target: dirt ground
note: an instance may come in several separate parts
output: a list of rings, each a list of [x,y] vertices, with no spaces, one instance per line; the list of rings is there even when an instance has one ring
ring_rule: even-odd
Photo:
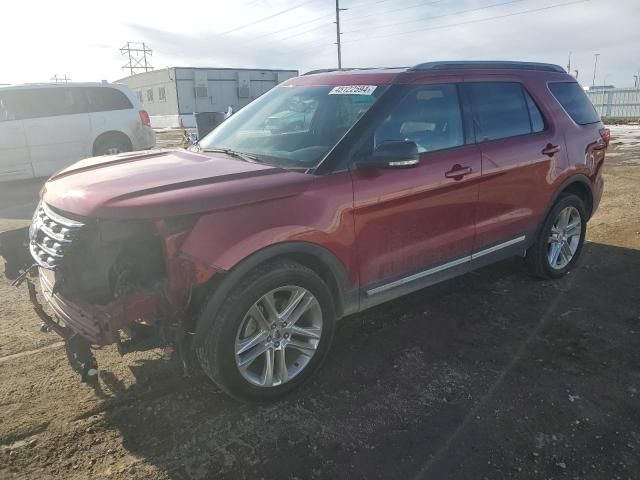
[[[175,361],[164,361],[159,350],[120,356],[111,346],[97,351],[101,388],[98,393],[86,386],[68,366],[62,344],[54,334],[42,334],[25,292],[0,281],[0,478],[137,479],[276,478],[280,479],[345,478],[506,479],[639,479],[640,472],[640,127],[616,127],[605,170],[605,194],[599,210],[589,224],[587,243],[579,267],[559,282],[538,281],[528,277],[520,260],[508,260],[341,321],[329,359],[313,380],[282,402],[259,406],[236,403],[217,390],[201,373],[185,380]],[[0,187],[0,232],[28,223],[39,181]]]

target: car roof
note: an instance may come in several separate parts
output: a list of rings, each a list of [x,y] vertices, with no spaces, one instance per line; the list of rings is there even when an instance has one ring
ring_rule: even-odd
[[[550,74],[562,74],[567,75],[565,69],[555,64],[532,62],[504,61],[488,61],[442,61],[421,63],[411,67],[375,68],[331,69],[314,70],[287,81],[286,85],[350,85],[368,83],[386,85],[398,82],[410,76],[429,74],[436,75],[443,75],[498,72],[513,74],[528,74],[534,72],[538,72]]]

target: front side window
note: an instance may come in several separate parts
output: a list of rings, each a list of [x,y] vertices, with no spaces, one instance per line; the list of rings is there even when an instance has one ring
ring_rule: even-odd
[[[549,88],[551,92],[570,116],[577,124],[584,125],[599,122],[600,117],[586,94],[580,85],[576,82],[562,82],[558,83],[550,83]]]
[[[253,156],[257,160],[285,168],[306,169],[315,167],[358,120],[364,115],[380,96],[386,87],[377,85],[352,85],[348,86],[286,86],[274,88],[233,115],[199,142],[201,150],[227,149]]]
[[[415,142],[419,153],[435,151],[459,146],[464,144],[464,136],[461,111],[456,86],[452,84],[419,86],[408,92],[392,110],[376,130],[374,134],[374,147],[388,141],[402,141],[406,140]]]
[[[520,83],[514,82],[475,82],[464,84],[470,96],[477,142],[507,138],[531,133],[535,131],[532,125],[532,119],[529,115],[529,109],[524,91]],[[540,119],[536,119],[536,128],[540,128]]]

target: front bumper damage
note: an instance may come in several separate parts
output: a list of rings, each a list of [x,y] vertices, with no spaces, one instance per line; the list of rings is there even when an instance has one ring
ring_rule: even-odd
[[[80,265],[88,265],[85,258],[74,259],[71,251],[54,268],[47,268],[40,263],[36,266],[30,256],[25,256],[23,251],[33,251],[33,228],[30,241],[24,232],[0,235],[0,252],[6,259],[7,277],[17,283],[25,282],[34,311],[42,322],[41,331],[46,332],[54,331],[65,340],[68,356],[72,366],[81,373],[83,381],[94,384],[97,380],[97,364],[91,347],[117,344],[120,353],[163,345],[178,353],[186,370],[188,365],[187,338],[192,326],[189,308],[195,296],[193,291],[210,279],[214,271],[181,257],[179,248],[189,231],[173,231],[163,220],[154,223],[161,250],[160,258],[162,277],[151,283],[136,285],[122,268],[116,269],[117,279],[111,281],[123,286],[113,288],[113,295],[104,301],[104,294],[96,296],[94,290],[88,290],[89,295],[69,281],[69,267],[78,269]],[[91,272],[78,278],[83,281],[98,278]],[[83,254],[95,256],[100,254],[86,250]],[[16,267],[22,261],[21,268]]]

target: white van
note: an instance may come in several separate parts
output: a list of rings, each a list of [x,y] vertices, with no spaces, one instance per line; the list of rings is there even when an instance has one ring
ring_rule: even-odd
[[[149,116],[134,93],[125,85],[102,83],[41,84],[6,86],[0,87],[0,181],[48,176],[83,158],[127,151],[149,149],[155,146],[155,135],[150,125]]]

